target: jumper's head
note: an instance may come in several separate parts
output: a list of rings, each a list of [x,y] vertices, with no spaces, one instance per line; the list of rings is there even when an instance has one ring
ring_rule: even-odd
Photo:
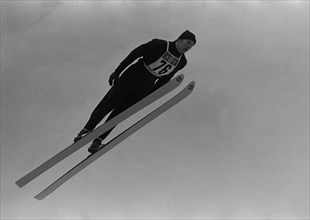
[[[183,54],[189,50],[192,49],[190,48],[196,44],[196,39],[195,35],[191,32],[187,30],[181,34],[176,41],[176,45],[178,52]]]

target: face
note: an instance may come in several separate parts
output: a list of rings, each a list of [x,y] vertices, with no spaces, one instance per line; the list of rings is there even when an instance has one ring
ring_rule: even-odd
[[[195,43],[191,40],[187,39],[178,39],[176,42],[176,47],[179,53],[183,54],[192,48],[192,45],[193,47]]]

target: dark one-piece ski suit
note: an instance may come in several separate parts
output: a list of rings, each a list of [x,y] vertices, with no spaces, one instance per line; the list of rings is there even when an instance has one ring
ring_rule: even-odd
[[[175,45],[175,41],[171,42],[158,39],[154,39],[141,45],[133,50],[120,64],[115,71],[118,75],[122,74],[117,82],[110,89],[91,114],[90,118],[84,128],[90,131],[92,131],[109,112],[110,114],[107,121],[114,117],[139,101],[149,94],[168,82],[175,74],[178,71],[184,67],[187,63],[185,55],[178,52]],[[100,136],[99,138],[103,140],[108,136],[113,129],[113,128]],[[132,64],[137,59],[139,60],[133,64]]]

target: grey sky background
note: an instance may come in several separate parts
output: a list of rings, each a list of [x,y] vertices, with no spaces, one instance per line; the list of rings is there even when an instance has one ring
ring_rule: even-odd
[[[1,219],[42,219],[141,218],[280,219],[309,219],[309,1],[303,1],[134,1],[1,1]],[[90,113],[108,90],[108,77],[133,48],[154,38],[174,40],[187,28],[197,35],[197,45],[187,53],[188,65],[180,72],[186,76],[182,87],[192,80],[196,80],[196,88],[188,98],[155,120],[84,170],[40,203],[32,197],[86,156],[86,147],[21,189],[14,184],[16,180],[70,144],[73,138],[89,118]],[[171,96],[170,95],[127,120],[112,133],[111,137],[123,130]]]

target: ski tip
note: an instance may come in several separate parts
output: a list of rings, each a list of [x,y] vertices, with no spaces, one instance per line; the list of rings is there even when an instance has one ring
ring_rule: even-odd
[[[195,81],[193,81],[186,87],[190,90],[193,90],[195,86]]]
[[[177,76],[176,79],[177,82],[182,82],[184,78],[184,76],[185,75],[181,74]]]

